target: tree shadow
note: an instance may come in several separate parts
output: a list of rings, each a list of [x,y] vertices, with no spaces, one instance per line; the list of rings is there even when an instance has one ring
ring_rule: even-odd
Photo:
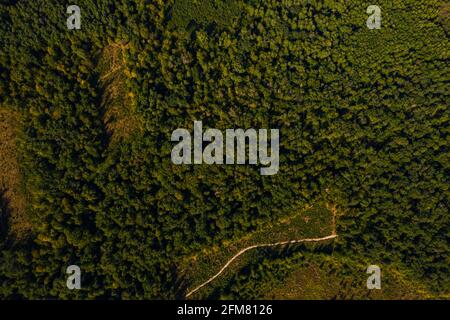
[[[6,242],[7,239],[10,232],[10,227],[8,222],[11,214],[11,210],[9,206],[10,202],[8,198],[6,196],[6,189],[4,190],[0,190],[0,243]]]
[[[172,270],[175,281],[173,284],[173,289],[174,295],[176,300],[184,300],[186,299],[186,295],[188,291],[189,286],[189,282],[185,274],[180,273],[179,269],[175,266]]]

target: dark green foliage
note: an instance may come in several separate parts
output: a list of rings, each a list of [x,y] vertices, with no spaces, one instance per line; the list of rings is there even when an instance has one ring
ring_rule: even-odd
[[[226,239],[237,239],[265,224],[290,214],[297,208],[324,199],[337,205],[339,213],[337,251],[344,255],[355,255],[408,266],[422,282],[435,291],[449,290],[449,242],[448,193],[449,159],[448,140],[449,116],[449,39],[441,21],[443,1],[380,1],[384,22],[381,30],[366,29],[365,1],[179,1],[123,0],[77,1],[82,10],[82,31],[66,31],[66,2],[37,0],[0,5],[0,103],[24,113],[24,131],[19,143],[33,228],[29,243],[3,244],[0,263],[1,298],[179,298],[186,292],[177,268],[180,258],[208,246],[219,245]],[[261,176],[255,166],[174,166],[170,159],[170,133],[177,128],[192,128],[193,120],[203,120],[204,126],[223,130],[229,128],[280,128],[280,172],[273,176]],[[136,95],[136,112],[144,119],[146,131],[112,145],[104,124],[96,57],[103,47],[118,41],[130,42],[126,67],[135,75],[127,79],[127,91]],[[67,265],[78,264],[83,270],[83,290],[69,291],[65,286]],[[261,273],[250,271],[252,278],[284,279],[285,271],[282,262]],[[240,297],[255,297],[250,291]]]
[[[208,28],[211,32],[216,27],[220,28],[231,27],[232,23],[241,15],[241,10],[242,4],[236,0],[175,0],[169,14],[170,20],[169,27],[175,27],[184,30],[192,31],[200,26]]]

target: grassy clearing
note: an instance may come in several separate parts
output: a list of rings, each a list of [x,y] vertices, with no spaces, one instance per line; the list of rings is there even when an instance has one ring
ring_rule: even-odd
[[[21,189],[21,173],[19,165],[16,143],[16,139],[19,128],[20,120],[19,114],[3,107],[0,110],[0,189],[0,197],[2,212],[5,216],[0,220],[7,224],[0,227],[2,232],[9,232],[15,238],[19,240],[24,238],[28,233],[31,228],[30,223],[26,215],[26,200]]]
[[[262,299],[320,300],[341,299],[417,299],[446,298],[444,297],[436,297],[432,294],[420,283],[407,276],[408,271],[393,265],[381,266],[382,271],[381,275],[382,283],[382,288],[379,290],[367,290],[366,285],[367,278],[366,269],[370,262],[357,261],[329,256],[321,256],[310,260],[305,263],[294,266],[294,270],[288,278],[268,292],[263,293]]]
[[[104,48],[100,53],[97,67],[97,71],[100,75],[100,86],[103,92],[102,99],[102,107],[104,111],[103,119],[109,133],[113,142],[128,137],[134,133],[143,131],[143,124],[140,118],[136,115],[135,110],[136,105],[134,93],[128,91],[126,82],[127,78],[131,78],[135,75],[127,69],[125,54],[129,44],[122,42],[111,44]]]
[[[270,243],[298,239],[328,236],[333,233],[333,216],[332,211],[322,206],[318,206],[302,210],[290,217],[285,218],[272,225],[266,225],[264,228],[238,240],[225,242],[222,247],[217,247],[206,248],[198,254],[186,258],[182,265],[182,269],[191,289],[202,283],[218,272],[225,263],[233,256],[242,249],[249,246],[257,244]],[[280,248],[256,248],[245,253],[236,259],[214,282],[204,287],[193,294],[190,298],[196,299],[206,297],[212,290],[214,286],[226,282],[228,277],[239,270],[249,262],[255,259],[260,254],[266,251],[280,250]]]

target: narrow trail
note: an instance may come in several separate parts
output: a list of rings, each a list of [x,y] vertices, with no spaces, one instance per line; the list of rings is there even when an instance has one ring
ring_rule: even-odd
[[[270,247],[282,245],[292,244],[306,242],[319,242],[329,240],[337,237],[335,226],[335,212],[333,209],[333,230],[331,235],[319,238],[308,238],[295,240],[291,240],[272,243],[252,245],[241,250],[236,254],[213,276],[203,283],[187,293],[185,298],[187,298],[200,289],[206,285],[211,282],[223,273],[226,268],[236,259],[241,255],[246,252],[252,249],[264,247]]]

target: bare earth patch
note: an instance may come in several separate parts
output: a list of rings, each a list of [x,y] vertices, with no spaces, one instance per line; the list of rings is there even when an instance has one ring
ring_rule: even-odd
[[[16,113],[2,107],[0,110],[0,175],[0,189],[1,203],[3,210],[8,216],[0,220],[4,221],[8,221],[8,228],[13,236],[18,239],[21,239],[30,231],[31,227],[26,215],[26,202],[21,190],[21,174],[18,161],[18,157],[16,145],[16,138],[19,125],[19,115]]]
[[[126,79],[135,75],[127,69],[125,55],[126,51],[130,45],[124,42],[109,44],[100,53],[97,68],[100,75],[100,86],[103,92],[102,97],[102,107],[104,111],[103,119],[108,131],[111,136],[112,141],[116,141],[122,138],[126,138],[134,133],[143,131],[143,125],[140,117],[137,116],[135,112],[136,100],[134,94],[128,91],[126,83]]]

